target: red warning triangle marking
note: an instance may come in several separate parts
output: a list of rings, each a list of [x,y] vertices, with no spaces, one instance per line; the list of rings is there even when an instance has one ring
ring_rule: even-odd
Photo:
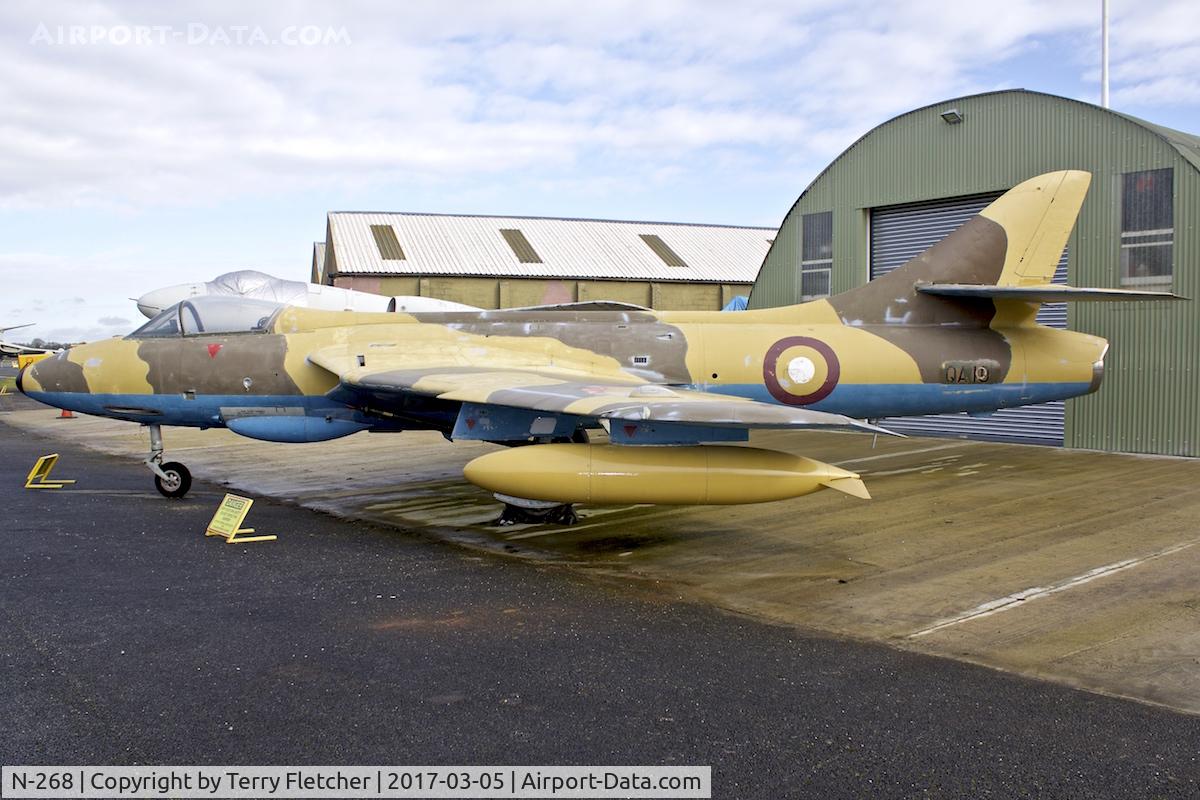
[[[221,344],[210,344],[206,347],[211,358],[215,358],[218,352],[221,350],[222,346]]]

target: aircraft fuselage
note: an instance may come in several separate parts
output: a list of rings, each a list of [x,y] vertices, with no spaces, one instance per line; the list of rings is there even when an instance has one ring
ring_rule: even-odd
[[[337,430],[427,428],[451,429],[459,404],[413,394],[407,398],[344,396],[334,375],[308,361],[307,354],[335,343],[361,355],[364,365],[393,350],[490,351],[529,363],[607,370],[635,382],[690,389],[865,418],[956,412],[978,412],[1080,396],[1098,388],[1106,342],[1098,337],[1037,326],[992,327],[849,324],[841,319],[777,322],[777,312],[495,312],[418,315],[326,312],[286,309],[269,332],[114,339],[77,347],[38,364],[22,377],[22,389],[30,396],[59,408],[146,423],[216,428],[249,416],[331,417],[349,424]],[[834,312],[827,300],[804,305],[814,319]],[[505,406],[502,394],[490,402]]]

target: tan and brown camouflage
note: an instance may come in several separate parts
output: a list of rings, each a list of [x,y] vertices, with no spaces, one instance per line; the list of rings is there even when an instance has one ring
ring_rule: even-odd
[[[879,432],[868,420],[900,415],[978,412],[1075,397],[1098,389],[1108,342],[1098,337],[1036,325],[1037,304],[1047,299],[1131,299],[1148,293],[1066,288],[1049,284],[1091,179],[1087,172],[1065,171],[1038,176],[1016,187],[938,244],[892,273],[847,293],[795,306],[747,312],[665,312],[605,303],[475,312],[426,314],[333,312],[284,307],[234,331],[205,324],[206,315],[228,318],[228,310],[183,302],[128,337],[79,346],[24,371],[21,391],[52,406],[150,424],[227,427],[243,435],[275,441],[319,441],[366,430],[437,429],[449,438],[535,445],[490,454],[466,469],[470,480],[507,496],[551,502],[748,502],[807,493],[825,485],[865,497],[856,475],[829,465],[789,462],[768,451],[728,447],[756,428],[836,427]],[[605,428],[610,444],[585,445],[585,431]]]

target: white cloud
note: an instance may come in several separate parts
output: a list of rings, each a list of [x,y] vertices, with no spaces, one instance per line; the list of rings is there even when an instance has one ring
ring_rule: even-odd
[[[129,314],[132,304],[128,299],[136,288],[158,280],[153,269],[135,267],[130,262],[135,251],[126,249],[96,255],[83,261],[44,253],[0,253],[0,274],[6,276],[5,290],[0,298],[0,324],[35,323],[32,327],[20,331],[21,342],[37,337],[47,341],[76,342],[93,340],[126,333],[132,329]]]
[[[1096,25],[1094,1],[1017,0],[966,4],[940,0],[895,4],[860,2],[762,3],[683,2],[576,4],[515,3],[297,4],[247,7],[243,4],[7,4],[0,9],[0,70],[19,78],[0,83],[0,204],[10,206],[183,204],[320,185],[352,185],[524,172],[553,180],[587,157],[606,156],[630,176],[690,162],[711,149],[744,149],[766,169],[783,149],[817,167],[869,127],[907,108],[992,85],[979,72],[1034,48],[1039,38]],[[1180,28],[1195,22],[1195,3],[1168,3],[1146,14],[1121,16],[1117,30],[1135,47],[1178,46],[1148,62],[1125,58],[1116,71],[1126,96],[1146,103],[1195,94],[1195,59]],[[29,44],[38,26],[170,25],[184,31],[191,22],[211,31],[256,25],[272,37],[291,25],[347,30],[351,44],[303,47],[168,43],[137,46]]]
[[[59,241],[9,236],[6,247],[38,252],[0,255],[0,275],[30,275],[28,285],[5,283],[0,320],[29,313],[50,327],[33,335],[74,340],[123,332],[90,320],[129,318],[128,297],[160,285],[207,278],[231,268],[288,264],[291,251],[278,221],[226,237],[204,210],[253,208],[268,223],[277,200],[298,197],[420,196],[424,210],[558,213],[568,201],[573,214],[776,224],[810,178],[861,135],[895,114],[954,96],[1022,85],[1094,99],[1099,93],[1097,0],[910,0],[832,0],[731,3],[712,0],[616,0],[602,3],[458,2],[248,4],[192,2],[5,2],[0,10],[0,223],[42,215],[57,233],[81,219],[118,221],[110,230],[75,232]],[[1154,120],[1154,109],[1200,108],[1200,5],[1193,0],[1113,3],[1113,96],[1115,105]],[[351,43],[304,47],[168,43],[140,46],[29,44],[38,26],[169,25],[186,32],[190,22],[232,33],[236,26],[257,26],[272,38],[291,25],[346,30]],[[66,290],[89,300],[86,317],[49,299]],[[740,205],[738,192],[778,203]],[[137,243],[100,252],[117,240]]]
[[[1159,2],[1114,4],[1110,35],[1110,73],[1113,106],[1118,109],[1130,106],[1175,108],[1200,105],[1200,46],[1197,42],[1197,32],[1200,28],[1200,5],[1190,0],[1159,0]],[[1089,79],[1099,81],[1099,66],[1088,70]],[[1099,43],[1095,45],[1098,60]]]

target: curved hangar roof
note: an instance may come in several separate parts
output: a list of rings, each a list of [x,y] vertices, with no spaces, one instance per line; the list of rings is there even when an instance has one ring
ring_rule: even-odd
[[[1076,99],[1023,89],[989,92],[946,100],[906,112],[877,125],[849,146],[815,177],[795,205],[848,166],[857,170],[867,160],[875,178],[866,189],[877,202],[881,190],[890,195],[886,202],[901,202],[938,194],[936,190],[962,182],[988,183],[990,188],[1003,191],[1035,173],[1024,174],[1030,170],[1050,171],[1065,168],[1063,161],[1087,160],[1102,149],[1117,148],[1126,151],[1143,146],[1141,140],[1112,142],[1113,133],[1147,137],[1169,147],[1200,172],[1200,137]],[[913,180],[924,174],[931,185],[926,191]],[[940,163],[941,170],[930,170],[926,159]],[[926,126],[930,118],[939,119],[945,124]],[[1017,181],[1007,174],[1019,169]]]
[[[438,275],[639,280],[727,283],[753,283],[775,234],[775,229],[674,223],[521,217],[469,216],[409,213],[329,212],[327,235],[327,267],[333,275]]]
[[[863,213],[875,208],[1004,191],[1032,176],[1060,169],[1083,169],[1093,173],[1093,182],[1080,219],[1081,226],[1097,233],[1095,253],[1089,250],[1079,262],[1093,272],[1071,276],[1080,285],[1110,285],[1115,278],[1116,234],[1107,229],[1115,225],[1116,189],[1112,176],[1138,170],[1176,166],[1176,215],[1183,222],[1200,202],[1200,137],[1162,126],[1078,100],[1018,88],[950,99],[900,114],[868,131],[839,155],[808,185],[784,218],[775,243],[767,256],[748,304],[755,309],[801,301],[795,274],[800,263],[802,215],[833,210],[833,293],[844,291],[865,281],[868,256]],[[1190,294],[1190,277],[1175,285],[1176,292]]]

